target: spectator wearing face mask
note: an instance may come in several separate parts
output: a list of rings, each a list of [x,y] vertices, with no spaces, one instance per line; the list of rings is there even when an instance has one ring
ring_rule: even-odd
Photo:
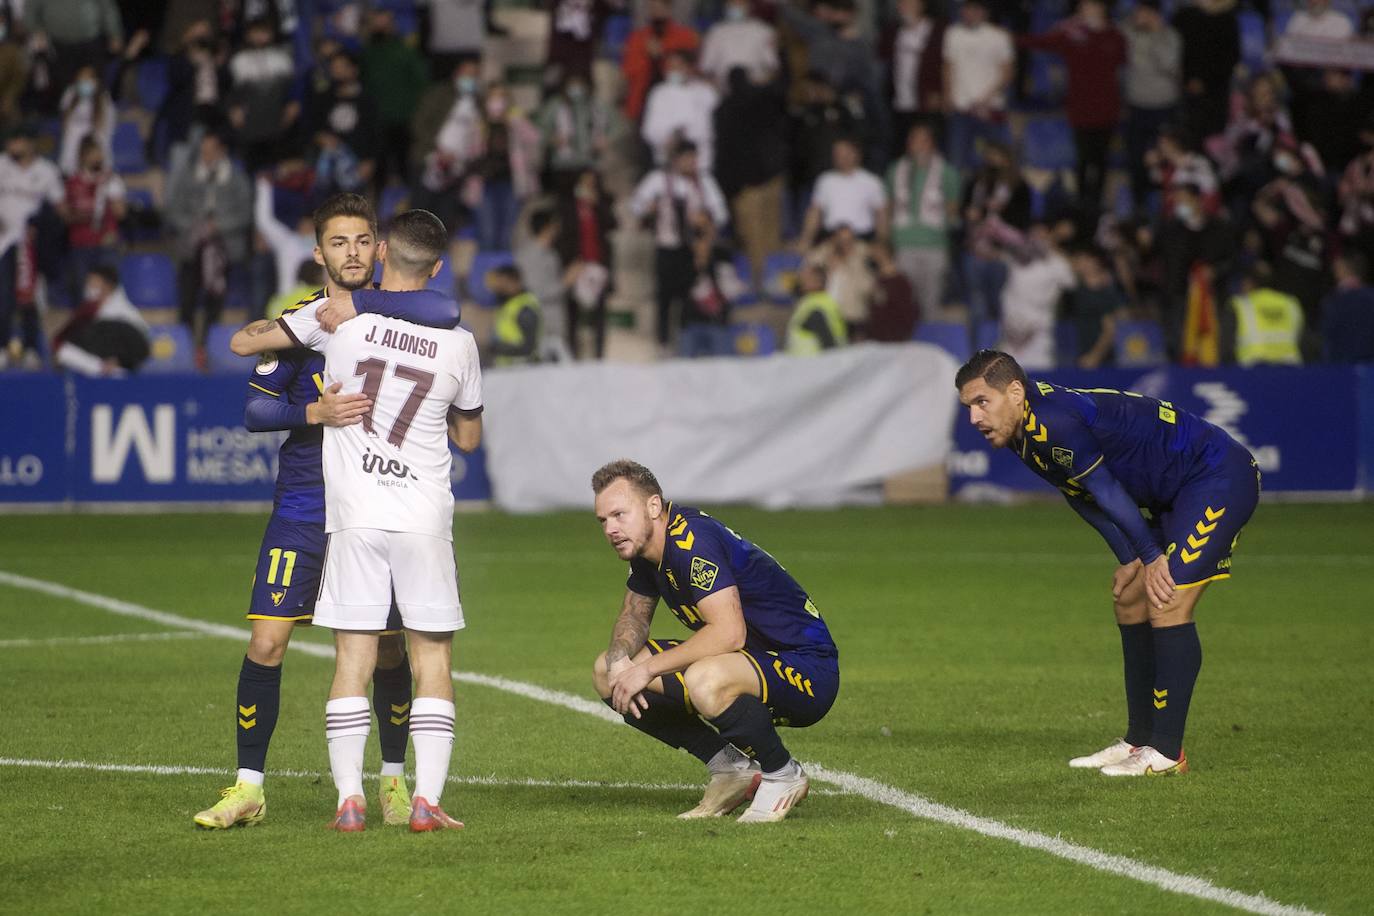
[[[119,224],[126,212],[126,189],[120,177],[108,168],[108,159],[97,140],[89,136],[82,140],[79,150],[79,167],[65,179],[65,215],[68,227],[68,243],[69,247],[67,276],[71,284],[72,302],[80,302],[78,283],[84,283],[88,273],[99,265],[112,266],[118,261]]]
[[[693,71],[690,55],[684,52],[671,52],[666,55],[664,63],[664,80],[650,91],[645,105],[641,133],[642,140],[653,152],[655,163],[663,165],[676,145],[684,141],[693,143],[698,151],[700,166],[704,172],[712,171],[714,156],[714,138],[713,113],[719,101],[718,92],[709,82],[697,76]]]
[[[1176,360],[1183,351],[1183,324],[1191,290],[1205,285],[1213,303],[1224,302],[1228,294],[1232,267],[1239,250],[1237,231],[1224,211],[1206,206],[1207,197],[1197,185],[1182,183],[1172,188],[1170,209],[1163,219],[1155,241],[1162,269],[1161,315],[1170,354]]]
[[[484,112],[479,78],[481,62],[466,59],[449,78],[431,86],[422,97],[411,120],[412,205],[433,211],[452,233],[470,222],[472,210],[481,198],[481,182],[475,166],[483,151]]]
[[[511,246],[512,233],[523,203],[539,193],[538,165],[540,148],[540,133],[522,111],[511,104],[509,90],[501,84],[488,85],[483,105],[485,123],[481,153],[475,165],[475,173],[480,182],[480,195],[476,212],[479,242],[483,250],[508,250]]]
[[[55,210],[60,217],[65,208],[64,189],[60,172],[53,163],[38,154],[35,145],[36,130],[33,124],[23,122],[11,129],[5,144],[5,154],[0,157],[0,369],[16,361],[29,368],[41,368],[41,334],[35,295],[38,253],[32,224]],[[12,341],[13,321],[17,310],[22,324],[22,338]]]
[[[63,128],[58,163],[63,174],[69,175],[77,170],[79,163],[79,149],[85,137],[92,136],[108,159],[117,116],[117,112],[113,100],[101,84],[95,67],[87,66],[79,69],[72,84],[64,92],[58,105],[62,114]]]
[[[763,84],[770,81],[779,68],[776,31],[773,27],[752,15],[750,0],[729,0],[724,9],[724,18],[709,30],[702,45],[699,68],[722,92],[728,88],[729,74],[735,67],[743,68],[754,83]]]
[[[554,189],[568,189],[583,170],[596,166],[610,144],[615,124],[615,112],[591,93],[589,81],[577,73],[568,77],[556,92],[550,95],[537,115],[537,123],[542,136],[544,166]]]
[[[54,339],[55,362],[69,371],[88,376],[121,376],[137,370],[149,357],[149,325],[120,287],[118,274],[113,266],[101,265],[93,268],[84,274],[79,308]]]
[[[670,0],[647,0],[647,24],[629,34],[623,53],[622,68],[626,84],[625,115],[637,124],[643,115],[647,98],[652,88],[665,79],[668,56],[673,53],[694,54],[699,46],[699,36],[694,30],[673,20]]]

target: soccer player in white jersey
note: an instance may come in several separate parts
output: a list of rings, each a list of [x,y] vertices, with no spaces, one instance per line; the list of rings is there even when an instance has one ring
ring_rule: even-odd
[[[474,451],[481,439],[482,388],[477,346],[469,331],[433,329],[371,314],[352,317],[346,304],[321,301],[264,326],[243,328],[230,343],[240,356],[295,344],[324,352],[326,386],[341,382],[343,392],[364,392],[374,405],[360,425],[327,429],[323,447],[328,544],[314,624],[335,630],[336,669],[325,714],[331,767],[340,798],[333,829],[351,833],[365,828],[365,801],[362,788],[363,753],[372,718],[366,691],[393,594],[405,627],[416,684],[410,731],[415,750],[416,774],[410,829],[416,832],[463,826],[439,807],[452,749],[454,710],[451,676],[451,634],[464,626],[452,549],[452,499],[448,436],[464,451]],[[436,273],[449,236],[441,221],[429,211],[412,210],[395,217],[377,255],[384,266],[383,290],[420,290]]]

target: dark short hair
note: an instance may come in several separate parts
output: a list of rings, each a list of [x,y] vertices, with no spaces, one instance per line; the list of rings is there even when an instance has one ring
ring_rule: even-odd
[[[529,216],[529,230],[532,235],[536,236],[543,232],[548,226],[558,221],[558,214],[551,208],[544,207],[536,210]]]
[[[338,193],[327,198],[314,212],[312,216],[317,244],[323,244],[325,227],[331,219],[348,217],[366,220],[375,238],[377,232],[377,219],[375,211],[370,202],[362,195],[351,193]]]
[[[1266,261],[1256,260],[1245,273],[1246,280],[1255,286],[1261,288],[1269,287],[1274,282],[1274,271]]]
[[[447,250],[449,235],[444,223],[431,211],[420,209],[411,209],[392,218],[387,235],[387,267],[397,270],[408,277],[427,276]]]
[[[110,264],[97,264],[87,271],[88,276],[92,275],[100,277],[113,288],[118,288],[120,280],[118,269],[114,266]]]
[[[619,459],[603,466],[593,474],[591,483],[594,494],[598,495],[616,481],[622,479],[626,480],[637,490],[646,496],[663,496],[662,489],[653,473],[644,465],[629,459]]]
[[[300,262],[296,274],[296,279],[299,284],[304,285],[319,285],[321,281],[321,274],[322,268],[312,260],[307,259]]]
[[[508,263],[491,268],[488,272],[488,276],[499,277],[510,280],[517,283],[523,283],[522,278],[518,269],[515,265]]]
[[[961,390],[966,384],[981,378],[991,387],[1003,392],[1012,381],[1019,381],[1025,389],[1030,385],[1024,370],[1012,356],[1004,352],[992,349],[980,349],[957,372],[955,380],[956,389]]]
[[[1369,257],[1352,248],[1342,252],[1336,259],[1345,264],[1347,269],[1363,284],[1369,281]]]
[[[671,159],[675,159],[688,154],[695,154],[699,151],[696,143],[692,141],[683,139],[677,142],[671,149]]]

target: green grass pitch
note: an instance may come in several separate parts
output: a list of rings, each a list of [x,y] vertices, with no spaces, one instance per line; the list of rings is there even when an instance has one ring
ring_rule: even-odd
[[[464,832],[419,836],[374,822],[364,835],[340,836],[324,830],[334,804],[321,722],[331,662],[299,652],[287,655],[282,713],[269,759],[269,779],[269,816],[260,827],[213,833],[194,830],[190,815],[214,800],[232,768],[234,684],[245,642],[210,636],[119,642],[74,641],[73,637],[166,633],[169,627],[0,583],[0,759],[0,912],[703,912],[1130,913],[1221,912],[1227,908],[903,811],[817,782],[815,794],[784,824],[747,828],[728,820],[680,823],[673,816],[697,801],[700,765],[618,724],[484,686],[458,683],[458,737],[445,807],[468,823]],[[1366,504],[1323,506],[1264,505],[1241,538],[1233,580],[1213,585],[1199,607],[1205,658],[1186,741],[1194,772],[1180,779],[1113,781],[1063,764],[1117,736],[1123,724],[1119,644],[1108,595],[1113,559],[1064,506],[886,509],[772,513],[724,507],[719,516],[777,556],[814,596],[840,645],[843,683],[837,706],[817,727],[783,732],[796,756],[1004,823],[1283,903],[1329,913],[1371,912],[1374,623],[1368,582],[1374,570],[1374,511]],[[458,515],[455,537],[468,629],[456,637],[455,666],[593,698],[588,674],[620,603],[625,574],[588,513],[524,517]],[[0,569],[199,620],[241,627],[262,515],[9,516],[0,527]],[[42,766],[55,761],[219,769],[218,773],[115,772]],[[677,635],[681,629],[662,608],[654,634]],[[296,639],[324,643],[328,634],[303,629]]]

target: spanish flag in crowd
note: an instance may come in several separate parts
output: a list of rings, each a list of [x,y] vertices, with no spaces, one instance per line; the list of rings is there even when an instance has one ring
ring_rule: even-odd
[[[1212,286],[1212,272],[1209,265],[1198,261],[1190,270],[1186,308],[1184,318],[1181,363],[1186,366],[1215,367],[1219,362],[1219,344],[1220,330]]]

